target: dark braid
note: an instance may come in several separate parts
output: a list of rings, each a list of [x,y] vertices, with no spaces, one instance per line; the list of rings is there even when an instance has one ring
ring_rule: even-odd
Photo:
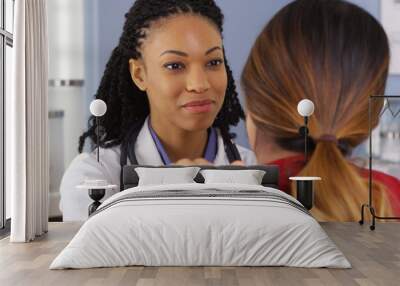
[[[220,9],[213,0],[137,0],[125,16],[126,20],[118,45],[113,51],[107,64],[99,87],[95,97],[104,101],[107,105],[107,113],[100,119],[103,133],[97,143],[95,119],[92,115],[88,121],[88,130],[80,136],[78,149],[81,153],[87,136],[93,141],[95,145],[99,144],[102,148],[109,148],[121,144],[129,131],[131,126],[144,120],[150,113],[149,103],[146,93],[140,90],[132,81],[129,69],[129,59],[141,59],[140,48],[141,43],[146,36],[146,29],[156,20],[177,14],[192,13],[206,18],[216,25],[222,36],[223,28],[223,15]],[[244,113],[240,104],[232,72],[225,59],[228,83],[223,105],[212,126],[217,127],[229,133],[229,125],[237,125],[240,120],[244,118]]]

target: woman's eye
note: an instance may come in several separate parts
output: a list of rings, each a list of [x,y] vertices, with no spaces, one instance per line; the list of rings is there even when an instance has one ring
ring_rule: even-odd
[[[184,68],[184,65],[180,63],[167,63],[169,64],[165,64],[164,67],[170,70],[179,70]]]
[[[209,61],[207,65],[211,67],[216,67],[222,64],[223,62],[223,60],[219,59],[214,59],[216,60],[211,60],[210,63]]]

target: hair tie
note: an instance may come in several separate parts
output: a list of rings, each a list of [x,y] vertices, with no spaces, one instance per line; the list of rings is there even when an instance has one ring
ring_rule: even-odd
[[[323,135],[316,139],[315,141],[320,142],[335,142],[333,143],[338,144],[338,140],[336,136],[335,135],[327,134],[323,134]]]

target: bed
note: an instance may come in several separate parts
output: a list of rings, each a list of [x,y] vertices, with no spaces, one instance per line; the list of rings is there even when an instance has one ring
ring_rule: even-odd
[[[151,170],[142,166],[126,166],[123,172],[124,191],[116,194],[104,201],[97,211],[91,215],[71,241],[50,265],[50,269],[112,267],[136,265],[153,266],[273,266],[351,268],[350,263],[322,229],[319,224],[297,200],[277,189],[278,171],[276,166],[260,166],[242,167],[238,166],[200,167],[192,182],[169,182],[169,176],[163,178],[163,183],[158,183],[154,174],[148,177],[155,184],[141,185],[139,171],[142,169]],[[205,178],[204,171],[214,170],[236,170],[235,176],[230,175],[232,182],[216,182]],[[239,183],[235,180],[250,170],[259,170],[260,184]]]

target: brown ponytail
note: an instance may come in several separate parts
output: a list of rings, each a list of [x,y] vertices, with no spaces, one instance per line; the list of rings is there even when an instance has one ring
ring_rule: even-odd
[[[312,210],[313,215],[322,221],[354,221],[360,219],[360,205],[368,201],[368,181],[360,176],[356,166],[349,163],[338,149],[334,142],[320,141],[317,145],[309,162],[298,176],[320,176],[323,180],[315,182],[315,206]],[[374,205],[379,210],[381,215],[390,215],[390,208],[383,187],[379,185],[374,185]],[[291,190],[296,190],[293,184]]]
[[[290,143],[299,139],[298,129],[304,122],[297,112],[297,103],[306,97],[315,103],[315,113],[310,118],[309,127],[313,150],[308,163],[299,175],[321,176],[322,180],[316,184],[316,200],[313,212],[318,219],[325,220],[354,221],[360,219],[360,205],[368,201],[368,182],[360,174],[359,170],[346,158],[347,152],[368,138],[368,99],[370,95],[383,94],[387,77],[389,60],[389,49],[387,36],[378,22],[369,14],[357,6],[344,1],[334,0],[298,0],[291,3],[278,12],[263,30],[255,42],[242,74],[242,83],[245,93],[247,109],[258,131],[276,139],[275,143],[284,149],[301,153],[303,147]],[[374,202],[378,210],[378,215],[391,215],[391,208],[383,186],[374,184]],[[372,127],[379,123],[379,113],[384,102],[376,102],[372,107]],[[325,134],[335,136],[338,140],[317,140]]]

